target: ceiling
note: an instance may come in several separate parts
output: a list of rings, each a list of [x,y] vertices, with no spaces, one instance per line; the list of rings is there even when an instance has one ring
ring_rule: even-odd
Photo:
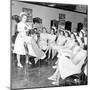
[[[85,11],[81,10],[82,9],[83,9],[83,8],[79,9],[78,8],[78,11],[76,7],[81,5],[67,4],[55,3],[51,3],[41,2],[37,2],[23,1],[19,1],[21,2],[31,4],[39,5],[48,7],[55,8],[59,9],[66,10],[79,13],[86,14],[87,14],[87,6],[88,5],[82,5],[82,6],[86,6],[86,7],[84,7],[84,10]]]

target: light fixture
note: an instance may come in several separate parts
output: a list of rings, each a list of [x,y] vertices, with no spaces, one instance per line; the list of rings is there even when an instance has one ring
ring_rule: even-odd
[[[48,6],[54,7],[56,5],[54,4],[49,4]]]

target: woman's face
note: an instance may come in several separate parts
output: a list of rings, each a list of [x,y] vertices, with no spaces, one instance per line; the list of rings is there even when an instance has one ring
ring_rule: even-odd
[[[22,21],[25,22],[27,21],[27,16],[24,15],[22,18]]]
[[[65,36],[68,37],[68,33],[66,32],[65,31]]]
[[[61,36],[63,36],[63,32],[61,31],[60,35],[61,33]]]
[[[71,38],[74,39],[74,35],[72,34],[71,33]]]
[[[31,34],[31,37],[34,37],[34,34]]]
[[[80,32],[79,35],[79,37],[83,37],[82,32]]]
[[[53,31],[54,30],[51,30],[51,34],[54,34]]]
[[[29,31],[28,32],[27,30],[26,35],[29,36]]]
[[[43,33],[46,33],[46,29],[43,29]]]

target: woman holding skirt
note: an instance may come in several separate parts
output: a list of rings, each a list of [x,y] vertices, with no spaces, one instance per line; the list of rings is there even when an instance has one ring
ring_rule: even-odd
[[[25,50],[24,43],[25,40],[24,40],[27,35],[27,33],[29,30],[30,28],[31,30],[31,26],[27,25],[26,20],[27,22],[27,13],[23,12],[21,12],[20,15],[20,20],[21,20],[17,25],[17,31],[19,32],[16,38],[15,45],[14,44],[14,49],[15,50],[12,52],[17,54],[17,62],[18,60],[17,66],[22,68],[23,67],[20,62],[20,55],[25,55],[26,54]]]

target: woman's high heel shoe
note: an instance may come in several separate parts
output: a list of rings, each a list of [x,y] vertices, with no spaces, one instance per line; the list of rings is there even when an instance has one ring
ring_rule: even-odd
[[[16,65],[21,68],[23,68],[23,66],[19,63]]]
[[[57,82],[52,82],[53,85],[58,85],[60,84],[56,81]]]
[[[48,80],[51,80],[56,81],[56,78],[54,77],[48,77]]]

